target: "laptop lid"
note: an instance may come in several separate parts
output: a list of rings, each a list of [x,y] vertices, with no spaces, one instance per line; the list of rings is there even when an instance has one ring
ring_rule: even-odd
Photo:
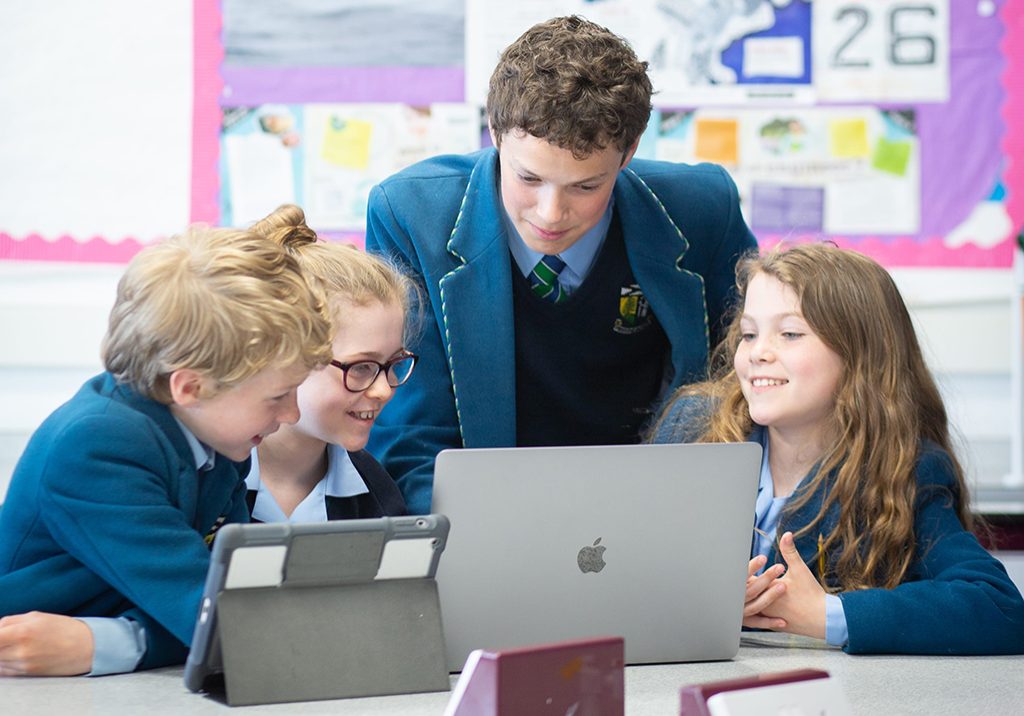
[[[729,659],[737,654],[761,456],[760,444],[740,443],[553,447],[444,450],[436,460],[432,512],[447,514],[451,525],[444,559],[437,572],[449,668],[459,671],[472,649],[492,650],[599,636],[623,636],[627,664]]]

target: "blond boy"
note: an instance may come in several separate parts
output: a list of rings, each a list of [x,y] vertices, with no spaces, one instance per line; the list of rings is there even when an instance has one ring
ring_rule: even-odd
[[[183,661],[191,637],[209,559],[209,545],[220,525],[248,520],[244,482],[250,451],[267,435],[299,418],[295,390],[309,372],[331,360],[329,326],[322,295],[305,282],[295,262],[278,244],[245,231],[197,227],[139,253],[120,280],[102,351],[106,371],[87,382],[74,397],[48,417],[33,435],[14,472],[0,518],[0,618],[0,670],[15,671],[21,653],[28,673],[98,673],[92,662],[94,641],[103,635],[83,633],[92,623],[64,617],[113,617],[140,640],[142,654],[133,669]],[[67,645],[66,654],[55,655],[61,642]]]

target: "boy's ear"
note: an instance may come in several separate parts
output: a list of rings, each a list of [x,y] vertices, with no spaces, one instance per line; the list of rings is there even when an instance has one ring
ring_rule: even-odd
[[[500,144],[499,139],[495,133],[489,119],[488,122],[488,130],[491,140],[492,144],[496,149],[500,149]]]
[[[183,407],[189,407],[199,402],[201,396],[204,381],[203,376],[200,372],[190,369],[179,369],[172,372],[169,377],[168,385],[173,403]]]
[[[624,168],[631,160],[637,150],[640,140],[639,136],[627,150],[624,154],[620,169]]]

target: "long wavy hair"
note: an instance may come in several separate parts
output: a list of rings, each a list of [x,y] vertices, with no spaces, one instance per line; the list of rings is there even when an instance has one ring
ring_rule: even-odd
[[[787,504],[778,529],[783,532],[787,519],[824,488],[822,506],[812,521],[795,532],[798,537],[819,529],[826,513],[838,504],[838,522],[824,538],[820,549],[831,557],[828,574],[822,576],[823,586],[832,592],[873,587],[891,588],[902,582],[913,558],[915,502],[917,496],[915,468],[922,440],[932,440],[948,454],[957,484],[953,497],[956,511],[966,530],[973,527],[963,472],[952,446],[946,410],[932,376],[925,363],[909,313],[892,278],[884,268],[866,256],[825,243],[799,245],[743,258],[737,266],[738,307],[742,307],[749,282],[759,272],[774,278],[795,291],[804,318],[818,337],[841,358],[844,366],[826,434],[832,438],[809,485],[798,490]],[[697,442],[730,442],[746,440],[754,427],[733,364],[741,334],[740,321],[742,310],[737,310],[725,338],[713,353],[709,381],[680,389],[665,410],[661,422],[676,400],[699,396],[715,406],[697,431]]]

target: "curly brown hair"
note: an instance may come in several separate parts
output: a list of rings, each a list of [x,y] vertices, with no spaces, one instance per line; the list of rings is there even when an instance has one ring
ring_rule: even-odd
[[[511,131],[521,131],[571,151],[578,160],[612,145],[624,153],[638,140],[646,127],[651,111],[652,86],[647,73],[647,63],[640,60],[625,40],[603,27],[580,17],[573,15],[554,18],[531,27],[504,51],[490,79],[487,103],[489,124],[499,148],[502,136]]]

